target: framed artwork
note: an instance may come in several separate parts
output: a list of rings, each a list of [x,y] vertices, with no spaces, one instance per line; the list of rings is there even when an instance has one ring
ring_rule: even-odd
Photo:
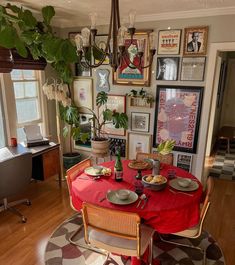
[[[75,104],[80,107],[86,107],[92,109],[93,107],[93,94],[92,83],[92,79],[88,78],[75,78],[73,82],[73,86],[74,100]]]
[[[132,96],[127,98],[129,98],[129,107],[142,108],[152,108],[152,100],[151,102],[147,102],[149,101],[145,98],[140,97],[142,96]]]
[[[184,57],[182,58],[181,69],[181,75],[180,79],[183,81],[203,81],[204,79],[204,75],[205,67],[206,57]]]
[[[208,26],[205,26],[203,27],[195,27],[185,28],[184,42],[184,46],[183,55],[196,56],[206,55],[207,49],[208,28]]]
[[[109,75],[110,71],[107,69],[97,69],[96,72],[96,91],[99,92],[103,91],[108,92],[110,90],[109,79]]]
[[[150,73],[151,67],[145,68],[143,69],[139,68],[141,67],[132,69],[128,64],[130,60],[131,61],[136,65],[141,64],[141,66],[144,66],[148,64],[149,52],[149,34],[153,31],[151,30],[147,31],[134,33],[132,44],[130,37],[125,39],[125,46],[128,52],[129,60],[127,57],[127,62],[123,59],[121,64],[118,68],[116,72],[113,71],[113,83],[118,85],[149,86],[150,86]],[[143,42],[144,53],[140,63],[140,61],[139,57],[137,55],[137,40],[139,40],[142,39],[144,43]]]
[[[178,76],[179,57],[158,57],[157,60],[157,69],[156,74],[157,72],[156,79],[157,80],[162,80],[173,81],[177,80]]]
[[[153,143],[154,147],[157,147],[159,143],[168,139],[172,139],[176,141],[175,145],[174,150],[192,153],[196,153],[198,136],[199,125],[200,121],[200,115],[202,104],[202,96],[203,92],[202,87],[180,86],[157,86],[156,105],[155,114],[154,135],[154,139]]]
[[[131,130],[134,131],[145,132],[149,132],[149,125],[150,117],[150,113],[136,112],[132,112],[131,115]]]
[[[103,51],[105,50],[108,37],[108,34],[99,34],[101,35],[96,35],[95,38],[95,42],[97,46],[98,47]],[[109,65],[109,58],[107,55],[102,65]],[[95,64],[98,64],[99,62],[99,60],[95,60]]]
[[[179,54],[180,50],[181,31],[182,30],[160,30],[158,36],[158,54],[161,55],[166,55],[170,54],[174,55]]]
[[[74,141],[74,148],[77,149],[81,150],[90,151],[91,149],[91,139],[92,135],[91,132],[92,127],[92,123],[91,118],[92,120],[93,115],[84,113],[82,114],[80,114],[80,124],[81,132],[84,133],[89,133],[89,137],[85,143],[80,140],[78,140]]]
[[[109,137],[111,138],[109,138],[110,144],[110,155],[115,157],[116,153],[118,147],[120,149],[120,153],[121,157],[126,157],[126,139],[114,138]]]
[[[189,172],[191,172],[192,164],[192,158],[193,156],[189,154],[182,154],[182,153],[177,155],[177,162],[176,166],[185,170]]]
[[[131,133],[132,132],[128,133],[128,159],[136,159],[136,155],[138,152],[149,153],[151,152],[151,135],[147,134],[141,134]]]
[[[121,112],[125,113],[126,111],[126,96],[120,95],[110,95],[109,93],[106,105],[108,109],[113,110],[113,111],[116,110],[117,112]],[[108,134],[110,135],[114,135],[125,136],[125,129],[123,128],[115,128],[111,121],[110,123],[104,125],[103,127],[103,131]],[[105,107],[105,106],[102,105],[102,106],[98,108],[98,115],[100,119],[102,119],[102,115],[101,114]]]

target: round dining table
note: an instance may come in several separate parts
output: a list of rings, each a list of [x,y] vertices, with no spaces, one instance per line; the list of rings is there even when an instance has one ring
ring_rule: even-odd
[[[107,192],[120,189],[127,189],[135,192],[135,184],[137,180],[135,178],[137,171],[128,167],[129,160],[123,160],[123,182],[116,182],[114,179],[114,161],[111,161],[100,164],[112,170],[111,176],[103,176],[95,181],[93,176],[89,176],[84,172],[80,173],[75,180],[71,183],[71,194],[74,207],[79,211],[82,207],[82,202],[88,202],[100,206],[123,211],[138,213],[143,220],[145,224],[149,225],[154,228],[157,232],[166,234],[178,232],[194,226],[199,222],[200,214],[200,203],[202,195],[202,186],[197,178],[185,170],[166,164],[161,164],[160,170],[160,174],[167,177],[169,170],[174,170],[177,177],[189,178],[192,179],[198,183],[198,187],[195,191],[185,192],[181,192],[173,189],[169,184],[169,179],[165,189],[158,191],[145,188],[143,192],[149,198],[144,208],[142,207],[137,207],[140,198],[133,203],[126,205],[120,205],[112,203],[106,198],[105,200]],[[141,175],[151,174],[152,170],[143,170]]]

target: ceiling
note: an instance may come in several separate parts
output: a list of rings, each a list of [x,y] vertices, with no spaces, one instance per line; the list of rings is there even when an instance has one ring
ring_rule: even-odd
[[[136,10],[137,14],[136,21],[142,22],[145,21],[153,21],[170,19],[185,18],[208,16],[218,15],[235,14],[235,0],[138,0],[140,1],[132,0],[119,0],[121,21],[128,22],[127,16],[129,11],[132,9]],[[53,25],[63,28],[70,27],[77,27],[86,25],[90,25],[90,22],[88,14],[95,11],[98,15],[97,24],[102,25],[107,24],[110,16],[111,0],[43,0],[35,1],[37,0],[7,1],[0,0],[0,4],[5,5],[8,1],[12,4],[21,5],[26,8],[28,8],[37,15],[42,7],[48,5],[54,6],[56,11],[56,15],[53,19]]]

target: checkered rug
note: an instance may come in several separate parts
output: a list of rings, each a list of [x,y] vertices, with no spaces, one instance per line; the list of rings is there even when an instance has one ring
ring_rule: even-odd
[[[45,265],[103,265],[105,257],[102,255],[92,251],[70,244],[68,239],[73,232],[82,224],[82,217],[77,215],[63,222],[50,237],[45,252]],[[198,250],[190,248],[176,246],[176,245],[160,242],[156,239],[154,242],[153,254],[154,264],[159,264],[159,260],[162,265],[202,265],[203,254]],[[199,246],[206,249],[207,265],[225,265],[224,257],[218,245],[212,237],[207,232],[203,232],[200,238],[189,241],[184,239],[182,243],[190,243],[195,246]],[[108,264],[119,265],[131,265],[130,259],[125,258],[115,255],[111,255]],[[83,231],[78,234],[76,240],[80,243],[84,244]]]
[[[212,167],[209,170],[209,175],[213,177],[222,179],[231,180],[235,180],[235,153],[229,153],[231,154],[226,153],[226,150],[222,149],[221,149],[217,151]]]

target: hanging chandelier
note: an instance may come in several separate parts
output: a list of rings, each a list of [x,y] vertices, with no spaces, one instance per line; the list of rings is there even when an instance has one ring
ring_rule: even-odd
[[[144,60],[144,54],[146,43],[146,39],[141,39],[134,40],[134,34],[137,32],[134,26],[136,13],[133,11],[129,13],[129,21],[130,23],[128,29],[124,26],[120,24],[119,4],[119,0],[111,0],[111,12],[108,36],[105,47],[99,47],[95,41],[97,34],[96,23],[97,13],[90,13],[91,23],[91,29],[85,28],[81,29],[81,34],[77,34],[75,37],[75,41],[77,49],[78,63],[84,67],[89,68],[96,68],[103,64],[108,56],[110,66],[116,71],[120,65],[124,64],[133,69],[142,69],[150,67],[153,61],[153,57],[156,51],[155,46],[155,35],[153,31],[149,35],[149,43],[147,56],[147,60]],[[132,50],[132,54],[130,57],[130,48]],[[92,55],[95,60],[90,60]],[[144,61],[148,61],[146,65],[144,65]]]

